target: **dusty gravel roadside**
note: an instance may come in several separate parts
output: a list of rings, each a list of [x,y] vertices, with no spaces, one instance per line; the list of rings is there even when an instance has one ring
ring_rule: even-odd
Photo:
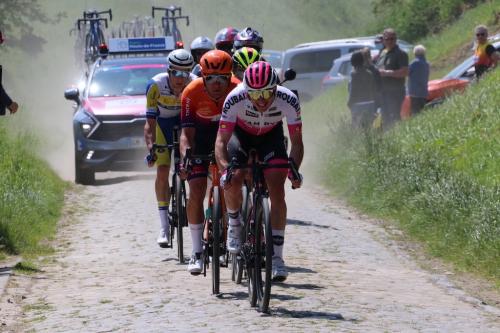
[[[192,276],[186,272],[186,266],[178,264],[173,251],[158,248],[155,242],[158,224],[153,191],[153,177],[147,174],[109,173],[98,181],[98,186],[83,187],[68,197],[67,213],[56,241],[56,254],[43,260],[43,271],[30,276],[12,276],[0,301],[0,332],[214,332],[218,331],[315,332],[500,332],[500,309],[483,303],[454,286],[445,275],[424,271],[393,240],[382,227],[361,218],[313,187],[288,192],[289,221],[285,249],[286,263],[291,273],[286,283],[272,286],[271,315],[263,315],[250,308],[245,285],[236,286],[230,279],[229,270],[222,269],[221,298],[210,295],[210,277]],[[190,244],[186,244],[185,252],[189,252]],[[184,238],[190,239],[187,230]]]

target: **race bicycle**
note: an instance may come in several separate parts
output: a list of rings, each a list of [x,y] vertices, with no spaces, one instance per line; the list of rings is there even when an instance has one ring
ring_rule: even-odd
[[[220,176],[214,153],[207,155],[192,155],[190,149],[186,149],[186,156],[189,161],[194,160],[209,161],[209,174],[211,181],[211,186],[209,190],[208,205],[205,214],[202,242],[203,244],[203,275],[206,276],[206,271],[209,267],[211,262],[212,289],[212,293],[216,295],[220,293],[220,266],[228,267],[228,252],[226,247],[227,229],[227,217],[223,192],[220,186]]]
[[[112,21],[112,14],[111,9],[99,12],[95,10],[89,11],[84,11],[83,18],[77,20],[77,27],[80,32],[81,30],[81,22],[85,26],[89,23],[89,28],[85,36],[85,41],[84,58],[85,62],[89,67],[99,56],[99,49],[100,45],[105,43],[104,33],[102,29],[102,22],[104,22],[105,27],[108,28],[108,22],[107,18],[102,18],[101,15],[105,14],[109,14],[109,20]]]
[[[152,6],[152,17],[155,18],[155,11],[163,11],[164,15],[161,19],[163,30],[164,28],[164,36],[173,36],[176,47],[182,46],[178,43],[182,43],[182,37],[180,32],[177,26],[177,20],[181,19],[186,21],[186,25],[189,26],[189,16],[182,16],[182,8],[178,6],[158,7]],[[172,27],[170,26],[170,22],[172,23]]]
[[[184,263],[185,259],[183,249],[183,228],[187,226],[186,201],[187,203],[185,181],[180,176],[180,153],[178,128],[174,126],[173,133],[173,143],[166,145],[153,144],[149,154],[146,157],[146,162],[156,161],[156,152],[166,149],[169,149],[172,153],[172,158],[174,162],[174,169],[171,177],[170,190],[170,209],[169,213],[170,219],[169,248],[173,248],[174,234],[177,238],[177,255],[180,263]],[[184,168],[186,168],[186,159],[184,162]]]
[[[241,281],[242,271],[244,269],[248,278],[248,290],[249,300],[252,307],[257,306],[260,312],[267,313],[269,309],[269,304],[271,293],[272,264],[273,250],[272,228],[270,218],[270,212],[268,199],[269,195],[265,181],[264,174],[264,170],[268,168],[289,168],[292,172],[294,179],[300,179],[300,175],[293,160],[289,159],[288,163],[276,164],[271,164],[259,161],[255,151],[251,151],[249,164],[238,164],[234,158],[228,167],[226,181],[230,183],[234,170],[239,169],[250,169],[251,175],[251,184],[249,187],[251,193],[244,197],[242,212],[244,221],[242,236],[242,244],[240,255],[233,259],[233,268],[235,276]],[[243,207],[247,205],[248,208]]]

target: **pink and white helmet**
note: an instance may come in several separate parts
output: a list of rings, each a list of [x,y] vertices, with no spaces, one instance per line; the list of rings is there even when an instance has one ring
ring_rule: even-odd
[[[277,86],[279,82],[278,75],[269,63],[264,61],[258,61],[253,63],[245,70],[243,82],[247,90],[260,90],[269,89],[273,88]]]

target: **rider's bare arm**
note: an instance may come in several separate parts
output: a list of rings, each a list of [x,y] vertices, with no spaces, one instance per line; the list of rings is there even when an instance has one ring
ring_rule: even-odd
[[[144,136],[147,147],[151,150],[152,146],[156,139],[155,137],[156,131],[155,132],[156,126],[156,119],[152,118],[148,118],[145,124],[144,129]]]
[[[227,146],[232,134],[231,132],[223,131],[219,130],[217,136],[215,144],[215,155],[219,170],[225,170],[228,166],[228,159]]]
[[[186,153],[186,149],[190,147],[193,151],[195,147],[195,137],[196,129],[193,127],[184,127],[181,132],[180,141],[180,148],[181,156],[184,157]]]
[[[304,147],[302,137],[302,133],[301,131],[297,131],[289,134],[290,135],[291,147],[290,156],[294,161],[296,164],[299,168],[303,159],[304,151]]]

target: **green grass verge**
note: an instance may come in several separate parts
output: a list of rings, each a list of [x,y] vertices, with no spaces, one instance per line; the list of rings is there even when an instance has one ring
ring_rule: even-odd
[[[480,24],[487,24],[491,33],[500,30],[500,25],[493,25],[494,11],[500,9],[500,0],[492,0],[466,11],[457,21],[447,27],[438,34],[428,36],[414,44],[423,44],[427,49],[427,59],[434,66],[430,76],[433,78],[441,78],[462,61],[473,54],[471,48],[475,37],[473,32],[475,27]]]
[[[7,130],[10,122],[6,119],[0,118],[0,229],[0,252],[11,254],[21,254],[25,256],[34,256],[51,251],[50,247],[43,242],[55,233],[56,224],[60,216],[64,200],[65,183],[48,167],[46,163],[37,157],[35,153],[37,145],[36,139],[28,134],[14,134]]]
[[[322,181],[330,186],[334,192],[346,198],[350,203],[364,211],[380,217],[393,219],[411,236],[423,243],[431,254],[445,259],[455,264],[457,268],[479,273],[500,285],[500,117],[497,109],[500,104],[500,71],[496,70],[478,84],[473,85],[462,95],[453,96],[442,106],[428,110],[420,116],[402,123],[391,131],[384,134],[372,132],[364,133],[352,130],[349,123],[349,111],[345,106],[346,96],[345,86],[335,89],[308,105],[304,106],[304,122],[331,124],[314,130],[319,142],[329,142],[316,157],[320,163],[316,167],[322,177]]]

